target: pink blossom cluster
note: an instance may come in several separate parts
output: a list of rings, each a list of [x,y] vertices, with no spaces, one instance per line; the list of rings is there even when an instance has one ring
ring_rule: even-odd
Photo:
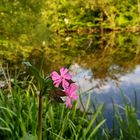
[[[69,73],[67,68],[61,68],[60,70],[60,74],[55,71],[54,70],[51,74],[51,77],[53,81],[54,86],[57,87],[62,87],[64,92],[65,92],[66,96],[67,96],[66,99],[66,107],[71,108],[72,108],[72,99],[75,100],[79,99],[78,98],[78,96],[76,92],[77,92],[78,88],[78,87],[74,82],[70,82],[72,77]]]

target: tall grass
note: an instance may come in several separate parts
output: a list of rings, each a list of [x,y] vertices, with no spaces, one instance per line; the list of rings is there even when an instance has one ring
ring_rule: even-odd
[[[118,128],[118,133],[119,139],[135,140],[139,140],[140,138],[140,120],[139,116],[140,118],[140,113],[138,108],[137,101],[138,100],[136,95],[136,91],[134,94],[135,102],[134,107],[132,104],[130,100],[129,101],[128,103],[127,98],[122,92],[123,103],[124,101],[124,106],[121,106],[117,104],[114,104],[115,108],[115,115],[117,122],[118,126],[117,130]]]
[[[26,89],[21,87],[16,79],[13,84],[12,90],[11,94],[5,90],[0,90],[0,138],[5,140],[26,139],[37,139],[37,121],[38,103],[38,99],[37,101],[35,90],[33,85],[32,82],[28,82],[26,81],[28,85]],[[43,139],[55,140],[66,139],[71,139],[71,140],[75,139],[79,140],[80,139],[89,139],[94,138],[100,127],[104,124],[105,120],[103,118],[102,122],[96,123],[96,119],[101,113],[103,106],[103,105],[99,106],[99,107],[96,112],[92,115],[91,119],[90,120],[88,115],[86,115],[86,110],[83,112],[78,109],[78,102],[75,102],[75,103],[72,110],[67,109],[64,104],[53,103],[49,102],[47,98],[45,96],[43,99]]]
[[[135,103],[134,107],[130,101],[129,105],[125,96],[122,96],[124,102],[124,106],[117,105],[113,101],[112,106],[114,111],[114,115],[109,118],[114,120],[112,129],[109,129],[103,114],[105,106],[105,104],[99,105],[93,105],[93,109],[91,106],[92,103],[89,96],[85,105],[82,102],[81,97],[79,97],[79,101],[75,102],[73,106],[72,110],[67,109],[64,104],[53,103],[48,100],[46,96],[43,97],[43,112],[42,129],[43,139],[56,140],[67,140],[65,139],[74,140],[92,140],[90,139],[99,140],[140,140],[140,120],[138,119],[139,111],[137,104],[137,97],[135,92]],[[37,97],[36,88],[32,81],[24,81],[24,87],[22,82],[16,79],[15,78],[13,84],[12,82],[11,93],[6,89],[4,90],[0,89],[0,139],[7,140],[23,140],[27,139],[36,140],[37,138],[37,132],[38,120],[37,116],[38,110],[38,102]]]

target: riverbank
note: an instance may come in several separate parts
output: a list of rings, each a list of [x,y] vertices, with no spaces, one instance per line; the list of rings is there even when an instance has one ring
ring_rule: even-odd
[[[137,106],[132,106],[131,102],[126,102],[126,97],[122,94],[122,98],[124,102],[124,106],[120,106],[119,104],[114,104],[112,101],[113,115],[109,117],[114,121],[111,128],[108,127],[106,118],[104,116],[104,112],[105,104],[97,104],[99,103],[93,104],[91,101],[89,96],[84,106],[81,99],[81,95],[80,94],[78,101],[73,103],[73,107],[70,111],[63,103],[53,103],[48,101],[47,96],[44,96],[43,101],[43,127],[42,131],[43,135],[43,138],[52,140],[65,139],[69,139],[73,140],[78,139],[90,139],[107,140],[112,139],[127,140],[125,139],[131,140],[135,140],[140,138],[139,127],[140,127],[138,115],[140,115]],[[14,78],[11,84],[11,88],[0,89],[0,107],[1,111],[0,112],[0,138],[5,140],[14,139],[32,139],[37,140],[37,119],[38,103],[36,89],[32,77],[31,79],[27,76],[25,81],[20,81],[18,76]],[[137,105],[137,97],[135,93],[135,102]]]

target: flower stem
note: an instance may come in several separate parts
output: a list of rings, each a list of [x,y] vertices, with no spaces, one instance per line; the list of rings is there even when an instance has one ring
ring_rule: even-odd
[[[42,95],[39,95],[39,104],[38,117],[38,140],[42,140]]]

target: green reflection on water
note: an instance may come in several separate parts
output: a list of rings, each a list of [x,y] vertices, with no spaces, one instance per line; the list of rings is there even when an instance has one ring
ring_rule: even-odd
[[[44,40],[38,41],[38,40],[33,42],[26,37],[26,35],[21,35],[18,40],[12,40],[4,39],[6,40],[1,40],[0,45],[0,61],[3,66],[8,63],[11,70],[18,69],[23,67],[22,61],[32,61],[36,66],[44,68],[45,74],[55,69],[56,70],[63,66],[69,67],[72,63],[77,63],[81,66],[86,68],[90,68],[94,73],[94,77],[97,78],[103,79],[108,76],[115,79],[114,74],[124,74],[133,70],[136,66],[136,65],[140,64],[140,44],[139,37],[140,39],[140,34],[136,33],[135,34],[129,33],[125,33],[107,32],[109,33],[95,34],[70,34],[61,36],[52,34],[48,40],[42,41]]]

